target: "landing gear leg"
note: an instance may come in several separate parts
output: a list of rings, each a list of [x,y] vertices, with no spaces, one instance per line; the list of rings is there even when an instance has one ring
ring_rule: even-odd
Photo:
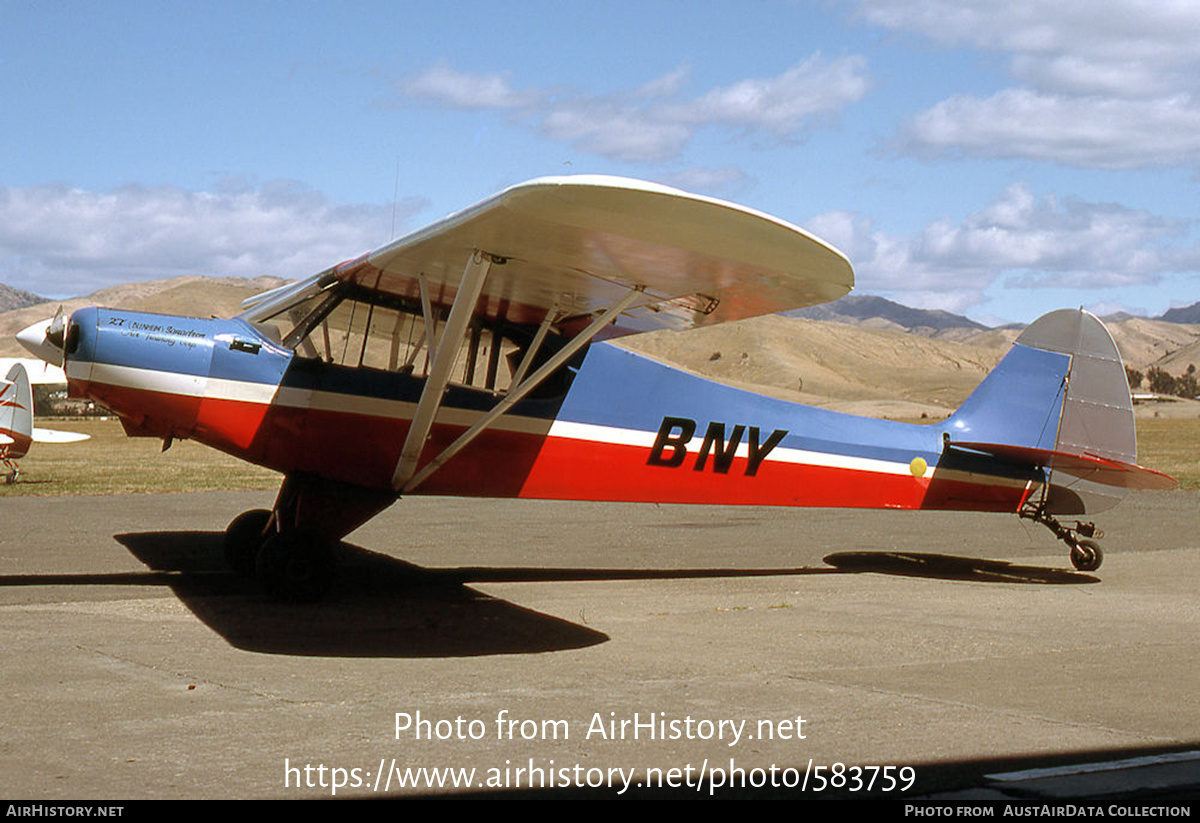
[[[225,534],[225,554],[230,566],[240,573],[255,575],[265,591],[274,599],[289,602],[314,602],[324,596],[332,585],[336,569],[336,548],[341,538],[393,503],[399,497],[394,491],[373,489],[328,480],[310,475],[293,474],[286,477],[272,510],[254,510],[243,513],[230,524]]]
[[[1074,526],[1066,526],[1046,511],[1043,502],[1019,511],[1020,518],[1036,521],[1050,529],[1058,539],[1063,541],[1070,548],[1070,558],[1073,565],[1078,571],[1096,571],[1103,563],[1103,553],[1097,540],[1103,536],[1103,532],[1096,528],[1093,522],[1074,521]]]
[[[257,556],[257,575],[268,595],[279,601],[305,603],[317,601],[328,591],[332,583],[336,566],[332,544],[315,535],[291,531],[272,535],[265,541]]]

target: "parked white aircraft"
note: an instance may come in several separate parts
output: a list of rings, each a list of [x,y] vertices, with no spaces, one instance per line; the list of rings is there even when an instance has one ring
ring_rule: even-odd
[[[6,483],[14,483],[19,475],[17,460],[25,456],[33,442],[52,443],[63,443],[76,442],[88,439],[90,435],[33,427],[33,404],[31,382],[23,363],[17,361],[8,370],[6,379],[0,381],[0,462],[7,471]]]

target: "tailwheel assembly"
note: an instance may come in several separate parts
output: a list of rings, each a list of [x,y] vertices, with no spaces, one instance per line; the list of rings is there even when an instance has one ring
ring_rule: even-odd
[[[1018,513],[1021,518],[1040,523],[1050,529],[1058,539],[1063,541],[1069,548],[1072,565],[1079,571],[1096,571],[1103,563],[1103,553],[1097,539],[1103,538],[1103,532],[1097,528],[1093,522],[1075,521],[1073,526],[1065,525],[1047,511],[1043,501],[1022,509]]]

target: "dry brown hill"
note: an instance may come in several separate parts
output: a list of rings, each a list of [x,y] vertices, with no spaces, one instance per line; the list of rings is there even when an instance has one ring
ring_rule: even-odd
[[[1200,370],[1200,336],[1197,339],[1166,356],[1162,358],[1155,364],[1169,373],[1176,376],[1181,376],[1186,372],[1189,366],[1194,366]]]
[[[1107,324],[1126,363],[1132,367],[1143,371],[1151,365],[1156,365],[1174,374],[1181,374],[1184,368],[1176,368],[1171,364],[1175,361],[1177,353],[1190,347],[1194,352],[1196,343],[1200,340],[1200,326],[1137,318],[1131,318],[1114,323]]]
[[[0,312],[11,310],[43,302],[43,298],[30,292],[12,288],[4,283],[0,283]]]
[[[776,396],[813,405],[884,416],[945,416],[961,402],[999,360],[1005,350],[882,330],[784,316],[770,316],[684,332],[658,332],[621,339],[620,343],[630,349],[682,367],[715,380],[737,385],[766,387]]]
[[[240,312],[242,300],[287,282],[274,277],[244,278],[212,278],[188,276],[164,280],[124,284],[104,289],[87,296],[38,304],[0,314],[0,356],[28,356],[13,337],[19,330],[35,322],[53,316],[60,305],[66,314],[85,306],[96,306],[191,316],[231,316]]]
[[[781,316],[769,316],[684,332],[658,332],[621,339],[623,346],[719,381],[761,390],[786,399],[863,414],[894,417],[943,416],[958,406],[1008,350],[1020,329],[947,329],[929,336],[906,331],[886,320],[857,319],[855,324]],[[194,316],[231,316],[239,312],[241,300],[285,282],[274,278],[257,279],[186,277],[116,286],[85,297],[61,301],[64,311],[94,305]],[[1128,364],[1142,371],[1154,364],[1180,375],[1190,362],[1200,365],[1200,327],[1132,317],[1108,324]],[[53,315],[61,302],[55,301],[0,314],[0,356],[24,356],[12,335],[27,325]]]
[[[926,336],[916,333],[873,328],[861,321],[854,325],[781,316],[768,316],[686,332],[661,332],[625,338],[618,342],[630,349],[682,367],[709,378],[749,388],[765,388],[769,393],[786,399],[865,415],[893,417],[943,416],[958,406],[1005,354],[1021,330],[1009,328]],[[1141,371],[1156,364],[1174,374],[1182,374],[1190,362],[1200,364],[1200,327],[1139,318],[1129,318],[1108,325],[1126,362]]]

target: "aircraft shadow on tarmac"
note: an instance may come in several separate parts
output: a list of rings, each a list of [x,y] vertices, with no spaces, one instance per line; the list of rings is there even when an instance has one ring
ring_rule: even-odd
[[[338,577],[324,601],[313,604],[287,604],[268,601],[253,581],[228,572],[223,557],[221,532],[180,531],[119,534],[114,538],[158,574],[168,573],[165,582],[198,618],[237,648],[271,654],[344,657],[459,657],[540,652],[582,648],[607,641],[608,636],[593,629],[518,606],[467,587],[461,579],[343,543],[338,548]]]
[[[229,572],[223,557],[221,532],[178,531],[118,534],[114,537],[152,572],[78,576],[42,582],[168,586],[198,618],[236,647],[264,653],[344,657],[453,657],[540,652],[581,648],[606,642],[609,636],[591,628],[525,608],[475,590],[467,583],[643,580],[838,573],[832,569],[632,569],[464,567],[429,569],[343,542],[338,547],[338,579],[322,603],[298,605],[268,601],[252,581]]]
[[[1039,584],[1083,584],[1100,582],[1100,578],[1072,570],[1018,565],[1009,562],[930,553],[884,551],[835,552],[822,558],[828,565],[845,572],[871,572],[904,576],[966,581]]]
[[[589,627],[527,609],[470,588],[469,583],[651,580],[878,573],[961,581],[1048,584],[1099,583],[1098,578],[1068,570],[1021,566],[999,561],[943,555],[887,551],[837,552],[823,558],[829,567],[770,568],[648,569],[469,567],[429,569],[343,542],[340,547],[338,579],[326,600],[316,604],[295,605],[275,603],[263,597],[254,582],[229,572],[223,557],[221,532],[180,531],[118,534],[114,538],[151,570],[147,572],[61,575],[21,575],[0,577],[0,585],[100,585],[169,587],[199,619],[237,648],[272,654],[345,657],[454,657],[541,652],[582,648],[606,642],[609,636]]]

